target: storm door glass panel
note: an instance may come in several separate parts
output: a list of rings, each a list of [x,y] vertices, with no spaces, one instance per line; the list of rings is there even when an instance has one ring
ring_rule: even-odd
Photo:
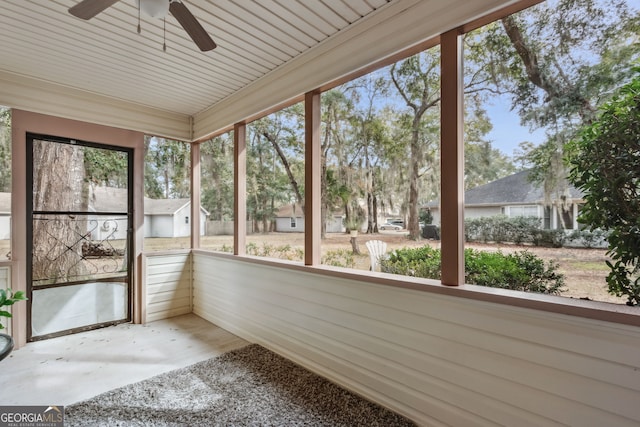
[[[29,266],[28,271],[30,290],[29,302],[32,340],[55,336],[130,320],[130,259],[132,200],[130,189],[132,157],[128,150],[69,140],[35,136],[28,136],[28,160],[31,201],[29,205]]]

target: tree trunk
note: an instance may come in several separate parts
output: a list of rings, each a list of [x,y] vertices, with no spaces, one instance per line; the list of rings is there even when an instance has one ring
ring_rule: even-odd
[[[378,223],[378,219],[377,215],[378,211],[378,198],[374,195],[372,205],[373,203],[373,230],[374,234],[379,232]]]
[[[33,211],[88,211],[88,187],[85,181],[84,154],[82,147],[54,142],[35,140],[33,148]],[[87,274],[82,261],[82,248],[83,238],[87,233],[86,219],[71,215],[47,215],[46,219],[35,220],[33,226],[33,252],[32,277],[34,281],[48,279],[58,281]]]
[[[321,167],[321,240],[324,240],[326,237],[326,224],[328,216],[327,193],[326,166],[326,162],[323,157]]]
[[[569,95],[577,98],[581,106],[580,117],[587,122],[595,114],[595,109],[591,104],[588,99],[584,98],[570,83],[568,86],[563,87],[560,81],[553,81],[552,77],[543,71],[539,65],[538,58],[533,47],[528,44],[522,30],[513,15],[510,15],[501,19],[502,25],[519,57],[523,62],[528,79],[536,86],[543,90],[547,95],[547,102]]]
[[[578,113],[584,123],[589,123],[594,116],[596,110],[589,100],[580,94],[574,85],[567,81],[563,82],[562,78],[555,77],[540,67],[534,46],[528,43],[520,25],[514,17],[511,15],[500,19],[510,41],[516,51],[524,66],[527,77],[531,83],[543,90],[546,94],[545,102],[549,105],[560,101],[564,98],[573,98],[581,105]],[[566,192],[568,188],[566,180],[567,172],[563,159],[565,142],[558,138],[551,163],[543,178],[543,183],[545,191],[545,200],[550,200],[553,192],[560,193]],[[554,204],[553,200],[546,204]]]
[[[350,242],[352,246],[352,251],[354,255],[361,255],[360,248],[359,250],[359,245],[357,241],[357,237],[353,236],[350,238]]]
[[[527,44],[521,30],[513,16],[512,15],[502,18],[501,22],[512,44],[523,63],[528,77],[532,83],[546,92],[549,98],[557,97],[559,94],[558,88],[548,80],[539,67],[537,55]]]
[[[369,154],[368,144],[365,144],[364,156],[365,156],[365,181],[367,204],[367,228],[366,233],[368,234],[373,233],[373,196],[372,192],[373,188],[373,176]]]
[[[282,162],[290,182],[292,188],[296,196],[298,203],[302,206],[304,211],[304,199],[301,192],[297,181],[294,176],[289,163],[285,156],[276,139],[272,136],[266,132],[264,132],[263,135],[268,141],[270,141],[275,150]]]
[[[374,215],[374,207],[373,199],[374,199],[373,195],[370,191],[368,192],[367,193],[367,229],[365,233],[370,234],[374,232],[374,221],[373,223]]]
[[[409,238],[415,240],[420,239],[420,234],[418,216],[418,182],[421,154],[420,156],[421,150],[419,144],[419,134],[420,119],[419,117],[414,121],[410,151],[411,149],[409,187],[409,214],[407,227],[409,231]]]

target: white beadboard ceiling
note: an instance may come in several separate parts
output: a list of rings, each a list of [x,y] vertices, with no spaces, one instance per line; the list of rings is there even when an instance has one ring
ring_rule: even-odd
[[[154,112],[138,130],[148,131],[156,116],[158,122],[177,117],[175,125],[167,125],[166,134],[188,138],[201,136],[220,127],[212,115],[236,94],[268,78],[276,81],[280,70],[290,79],[292,71],[286,65],[305,63],[304,56],[312,56],[338,38],[340,49],[347,49],[351,39],[361,37],[357,50],[387,49],[379,53],[386,55],[402,46],[365,46],[362,41],[363,31],[370,32],[372,41],[377,26],[393,18],[402,26],[414,9],[425,15],[412,18],[423,27],[422,38],[429,37],[441,30],[437,24],[447,25],[460,24],[514,0],[182,0],[219,46],[210,52],[200,52],[171,14],[166,19],[166,49],[163,53],[163,21],[142,16],[142,34],[137,34],[138,11],[135,0],[122,0],[87,22],[72,16],[66,11],[80,0],[1,0],[0,7],[0,80],[5,82],[5,100],[0,86],[0,103],[10,104],[12,99],[23,97],[37,98],[38,91],[24,91],[14,88],[32,86],[34,81],[56,94],[69,90],[84,101],[91,96],[112,101],[114,111],[120,103]],[[126,119],[101,120],[106,124],[127,125]],[[194,134],[194,119],[202,118],[204,125]],[[407,29],[400,27],[395,29],[399,41]],[[78,111],[65,114],[85,119],[79,106]],[[327,77],[338,78],[339,66],[327,64],[337,70]],[[359,65],[364,66],[373,59],[362,57]],[[105,115],[118,115],[107,109]],[[59,104],[70,102],[61,98]],[[412,35],[414,43],[421,41]]]

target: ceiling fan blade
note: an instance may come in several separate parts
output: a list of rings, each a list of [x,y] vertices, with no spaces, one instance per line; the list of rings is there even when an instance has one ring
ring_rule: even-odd
[[[172,1],[170,4],[170,11],[171,13],[185,30],[201,51],[208,51],[214,49],[216,45],[209,35],[193,15],[182,2],[176,1]]]
[[[120,0],[83,0],[67,10],[70,14],[79,18],[87,20],[92,18],[101,12],[114,4]]]

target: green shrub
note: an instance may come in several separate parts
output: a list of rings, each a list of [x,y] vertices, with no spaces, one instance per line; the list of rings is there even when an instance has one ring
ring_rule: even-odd
[[[591,248],[605,244],[606,244],[606,241],[608,233],[602,230],[598,229],[592,230],[585,229],[583,230],[575,230],[567,237],[569,241],[576,242],[580,245],[586,248]]]
[[[24,291],[16,291],[15,293],[10,289],[0,289],[0,317],[12,318],[12,314],[8,311],[3,309],[5,307],[9,307],[19,301],[23,301],[28,299],[26,296]],[[4,325],[0,322],[0,329],[5,329]]]
[[[550,261],[546,265],[544,260],[527,251],[521,251],[506,255],[500,252],[490,252],[465,249],[465,282],[471,284],[530,292],[553,294],[560,294],[564,285],[564,276],[557,272],[558,264]],[[440,280],[441,276],[441,254],[440,250],[427,246],[419,248],[406,248],[392,251],[387,259],[381,261],[381,271],[389,273]]]
[[[465,249],[465,281],[470,284],[531,292],[553,294],[560,294],[564,285],[564,277],[561,273],[557,273],[558,264],[550,261],[545,264],[544,260],[527,251],[519,251],[512,254],[494,253],[469,249]]]
[[[436,279],[441,279],[441,255],[440,250],[434,249],[428,246],[417,248],[406,248],[393,251],[390,253],[388,258],[380,261],[381,271],[395,274]]]
[[[535,233],[540,232],[540,219],[533,217],[516,217],[512,218],[502,215],[494,215],[496,216],[473,218],[465,220],[465,239],[469,242],[480,242],[484,243],[491,242],[501,243],[506,242],[513,242],[519,244],[533,242]]]
[[[511,238],[509,240],[517,244],[528,243],[532,242],[532,233],[539,229],[541,224],[540,219],[535,217],[517,217],[508,219],[511,226],[510,234]]]
[[[261,257],[279,258],[282,259],[299,261],[303,259],[304,251],[299,248],[294,248],[289,245],[276,246],[263,242],[262,246],[258,246],[257,244],[251,242],[246,245],[246,254]]]
[[[532,242],[535,246],[546,247],[559,248],[563,246],[566,239],[566,235],[564,230],[556,230],[538,229],[532,231]]]
[[[633,69],[635,74],[632,80],[617,90],[610,102],[601,107],[598,113],[598,117],[583,128],[577,138],[568,145],[567,158],[571,167],[569,179],[577,188],[583,191],[585,203],[578,220],[593,230],[600,229],[608,232],[608,254],[613,261],[607,263],[610,269],[607,281],[610,294],[628,297],[627,305],[640,305],[640,196],[640,152],[639,148],[640,134],[640,68],[636,65]]]
[[[329,251],[322,257],[321,263],[325,265],[350,268],[355,268],[356,264],[353,252],[351,250],[341,249]]]

